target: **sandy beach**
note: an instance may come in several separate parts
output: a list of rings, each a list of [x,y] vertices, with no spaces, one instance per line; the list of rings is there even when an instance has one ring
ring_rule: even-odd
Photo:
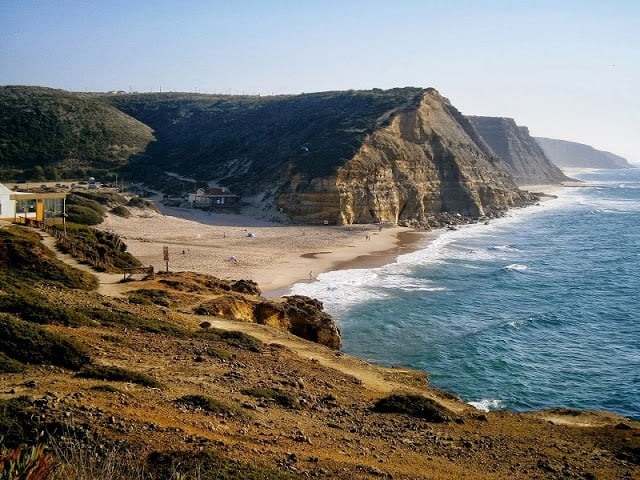
[[[146,265],[152,265],[158,271],[164,271],[167,266],[163,258],[163,246],[169,247],[169,271],[190,271],[212,275],[225,279],[250,279],[256,281],[266,296],[286,295],[288,286],[298,282],[311,281],[320,273],[339,268],[363,268],[383,265],[392,262],[398,254],[408,251],[423,235],[405,227],[381,225],[323,226],[289,225],[267,222],[246,215],[211,213],[195,209],[169,208],[158,205],[162,213],[133,209],[133,217],[127,218],[109,215],[99,228],[119,234],[126,243],[129,251]]]
[[[152,265],[156,271],[164,271],[167,267],[163,257],[163,246],[169,247],[169,271],[190,271],[212,275],[224,279],[250,279],[256,281],[266,296],[279,296],[287,293],[293,283],[313,281],[318,274],[332,270],[350,268],[372,268],[393,262],[398,255],[409,252],[421,246],[438,235],[438,231],[417,232],[411,228],[387,225],[317,226],[280,224],[259,219],[250,215],[211,213],[196,209],[166,207],[157,202],[160,212],[132,209],[133,216],[128,219],[109,214],[99,228],[116,233],[124,239],[129,251],[145,265]],[[551,197],[562,189],[564,185],[529,185],[520,188]]]

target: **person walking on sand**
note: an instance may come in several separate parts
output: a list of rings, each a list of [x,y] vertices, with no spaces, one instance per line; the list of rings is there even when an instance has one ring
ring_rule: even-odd
[[[309,271],[309,280],[311,281],[313,278],[313,272],[311,271]]]

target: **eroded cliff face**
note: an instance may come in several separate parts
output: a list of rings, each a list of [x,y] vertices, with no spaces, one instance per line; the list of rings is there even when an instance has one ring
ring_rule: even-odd
[[[495,214],[509,207],[523,205],[534,200],[528,193],[519,191],[500,161],[482,141],[467,120],[444,98],[436,90],[430,89],[425,91],[417,107],[393,112],[386,126],[380,127],[367,137],[357,152],[339,168],[335,176],[311,182],[311,188],[295,193],[295,179],[289,192],[280,195],[277,200],[279,206],[297,220],[310,222],[324,220],[340,224],[383,222],[422,222],[437,214],[448,212],[473,217]]]
[[[562,182],[570,179],[564,175],[560,169],[549,160],[543,150],[529,133],[528,128],[519,126],[510,118],[475,116],[469,116],[468,119],[482,138],[499,157],[504,162],[506,170],[510,173],[517,185],[546,184],[553,184]]]

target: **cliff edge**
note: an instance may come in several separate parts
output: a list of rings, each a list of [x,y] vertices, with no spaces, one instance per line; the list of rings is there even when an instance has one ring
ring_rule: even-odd
[[[468,120],[434,89],[426,89],[421,95],[416,105],[391,112],[386,116],[384,123],[367,136],[353,156],[338,167],[335,175],[320,177],[307,181],[299,175],[294,175],[287,187],[276,196],[276,204],[296,220],[310,222],[328,221],[341,224],[403,221],[428,222],[429,218],[447,212],[471,217],[492,216],[510,207],[524,205],[534,200],[532,196],[519,190],[505,169],[504,165],[482,141]]]
[[[590,146],[574,142],[567,141],[548,138],[536,137],[535,140],[541,147],[552,162],[561,168],[599,168],[606,169],[633,168],[633,166],[624,158],[609,152],[597,150]]]
[[[549,160],[542,149],[530,135],[527,127],[518,126],[514,120],[510,118],[478,116],[468,116],[469,121],[487,144],[504,163],[506,168],[518,185],[545,184],[557,184],[571,179],[562,173],[560,169]]]

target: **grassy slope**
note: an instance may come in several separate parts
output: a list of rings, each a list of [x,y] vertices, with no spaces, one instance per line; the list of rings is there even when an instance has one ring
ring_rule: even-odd
[[[640,472],[640,425],[632,422],[602,414],[560,411],[538,414],[480,413],[449,395],[427,388],[426,377],[401,368],[383,369],[258,325],[212,319],[213,327],[199,328],[204,317],[190,313],[204,300],[222,293],[203,277],[199,289],[190,275],[171,275],[172,282],[153,281],[141,282],[136,302],[77,290],[78,281],[37,242],[37,233],[15,227],[1,229],[0,273],[33,289],[21,299],[36,301],[30,312],[45,311],[62,315],[26,318],[21,311],[0,314],[0,398],[0,446],[46,441],[59,451],[71,445],[73,452],[101,452],[89,457],[109,461],[126,478],[177,478],[178,471],[188,478],[343,478],[440,478],[444,479],[519,478],[635,478]],[[70,455],[61,469],[88,468],[96,473],[81,478],[115,478],[87,459]],[[22,293],[6,287],[12,282],[0,283],[0,297],[14,298]],[[77,323],[64,317],[62,308],[78,313]],[[133,474],[144,467],[151,476]]]
[[[138,176],[152,167],[174,171],[204,179],[220,178],[226,184],[239,191],[251,193],[251,186],[258,191],[262,181],[273,181],[285,173],[300,173],[309,178],[331,175],[339,165],[353,156],[366,137],[394,111],[416,105],[423,91],[415,87],[389,90],[327,92],[289,96],[265,97],[240,97],[168,93],[162,94],[127,95],[110,97],[111,101],[126,113],[151,126],[156,133],[158,141],[147,151],[153,158],[153,165],[142,158],[136,166]]]
[[[0,167],[0,178],[17,178],[24,174],[31,180],[57,179],[56,175],[77,175],[86,169],[90,172],[114,168],[125,163],[131,154],[145,149],[153,137],[150,128],[123,113],[95,95],[73,93],[40,87],[5,86],[0,88]]]

